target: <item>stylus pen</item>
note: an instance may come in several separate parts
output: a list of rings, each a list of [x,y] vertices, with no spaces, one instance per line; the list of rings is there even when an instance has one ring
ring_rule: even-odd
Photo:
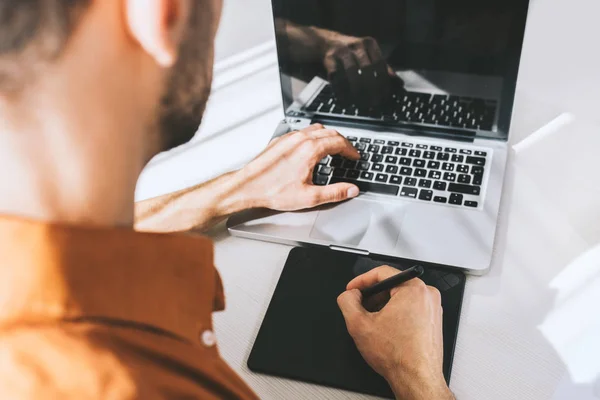
[[[420,265],[416,265],[380,282],[361,291],[363,299],[380,293],[398,286],[412,279],[417,278],[422,276],[424,272],[424,268]]]

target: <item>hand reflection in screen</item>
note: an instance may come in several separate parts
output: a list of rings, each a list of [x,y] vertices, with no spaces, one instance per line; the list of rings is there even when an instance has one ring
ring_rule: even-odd
[[[388,100],[393,92],[402,91],[404,84],[387,63],[376,40],[371,37],[355,37],[316,27],[303,26],[281,19],[276,21],[277,33],[284,36],[288,43],[287,50],[282,55],[289,58],[290,64],[319,64],[322,68],[322,72],[331,84],[335,95],[341,102],[367,108],[379,106]],[[292,67],[290,73],[295,74]]]

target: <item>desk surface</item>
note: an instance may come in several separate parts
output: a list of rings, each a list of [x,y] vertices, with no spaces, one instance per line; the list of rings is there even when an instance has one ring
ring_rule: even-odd
[[[600,55],[596,41],[600,34],[600,26],[597,22],[600,6],[597,0],[534,0],[531,5],[511,133],[512,153],[510,157],[493,264],[488,276],[468,278],[451,385],[458,398],[479,400],[600,399],[600,195],[600,186],[597,182],[600,165]],[[148,197],[193,184],[239,166],[259,152],[266,144],[281,114],[272,45],[267,45],[253,62],[263,63],[234,84],[222,84],[212,97],[201,133],[209,132],[188,146],[158,159],[148,167],[138,186],[138,198]],[[214,317],[221,353],[263,399],[358,399],[366,396],[251,373],[246,366],[246,361],[290,247],[230,237],[221,225],[212,232],[216,243],[216,263],[223,277],[228,302],[226,311]],[[220,152],[228,156],[218,160],[213,156]],[[233,153],[231,143],[238,145]]]

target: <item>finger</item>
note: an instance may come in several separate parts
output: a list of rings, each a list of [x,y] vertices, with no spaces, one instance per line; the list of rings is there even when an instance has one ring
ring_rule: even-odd
[[[305,132],[310,133],[308,132],[313,132],[325,129],[323,125],[319,123],[317,123],[309,126],[300,130],[300,132]]]
[[[380,48],[377,42],[374,38],[368,37],[363,39],[363,44],[368,56],[372,63],[376,62],[383,59],[383,56]]]
[[[353,184],[345,183],[338,183],[333,185],[321,186],[310,186],[307,190],[307,196],[309,196],[309,202],[311,208],[319,205],[344,201],[358,196],[359,192],[359,188]]]
[[[340,155],[347,158],[356,160],[360,158],[360,154],[359,153],[346,138],[338,134],[334,136],[327,136],[318,139],[319,160],[327,155]]]
[[[339,307],[343,315],[349,330],[363,317],[367,314],[366,310],[362,307],[362,293],[358,290],[350,290],[344,292],[338,296],[337,301]]]
[[[323,129],[318,130],[314,130],[309,133],[311,137],[316,138],[334,137],[338,136],[342,136],[341,134],[334,129],[323,128]]]
[[[357,66],[357,64],[352,51],[348,47],[344,47],[335,53],[335,57],[337,64],[343,68],[343,70],[347,71],[352,68]]]
[[[349,282],[347,286],[347,290],[358,289],[362,290],[384,280],[401,272],[401,271],[388,265],[384,265],[373,269],[361,275],[360,275]]]
[[[366,49],[362,43],[353,49],[353,52],[356,62],[361,69],[365,68],[371,65],[371,60],[368,53]]]

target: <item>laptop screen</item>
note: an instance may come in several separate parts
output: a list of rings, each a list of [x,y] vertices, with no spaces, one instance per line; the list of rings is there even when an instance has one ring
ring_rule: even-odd
[[[529,0],[274,0],[273,5],[280,71],[286,115],[335,120],[352,120],[425,131],[432,130],[470,136],[476,135],[504,139],[508,134]]]

